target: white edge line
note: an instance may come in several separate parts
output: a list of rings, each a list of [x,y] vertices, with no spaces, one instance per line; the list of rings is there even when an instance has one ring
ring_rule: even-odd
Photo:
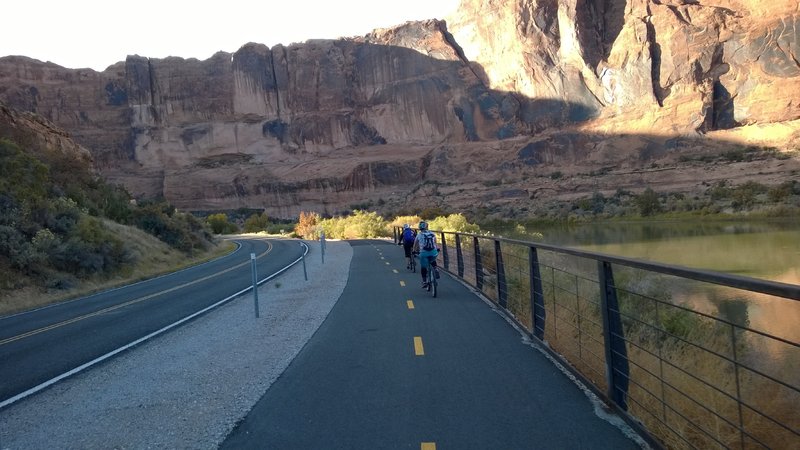
[[[0,409],[1,409],[53,385],[62,380],[78,373],[92,366],[108,359],[122,352],[165,332],[226,303],[235,298],[253,289],[252,287],[248,287],[220,301],[160,329],[134,341],[79,366],[67,372],[57,376],[8,399],[0,402]],[[309,246],[303,242],[300,243],[304,248],[304,254],[280,270],[256,283],[260,285],[276,277],[290,268],[302,260],[305,255],[309,252]]]

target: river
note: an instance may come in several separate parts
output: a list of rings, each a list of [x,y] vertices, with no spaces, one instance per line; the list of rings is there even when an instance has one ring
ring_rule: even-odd
[[[524,228],[520,226],[489,230],[493,233],[524,240],[528,240],[610,254],[794,284],[800,284],[800,221],[751,222],[741,221],[688,221],[635,222],[603,222],[587,224]],[[800,342],[800,302],[705,284],[681,283],[681,288],[672,292],[672,301],[737,324],[794,342]],[[781,360],[800,358],[800,352],[797,348],[768,338],[758,346],[774,358]]]
[[[800,284],[800,221],[764,222],[694,222],[690,221],[666,222],[614,222],[550,227],[528,230],[541,233],[540,241],[550,244],[567,246],[604,253],[735,274],[795,284]]]

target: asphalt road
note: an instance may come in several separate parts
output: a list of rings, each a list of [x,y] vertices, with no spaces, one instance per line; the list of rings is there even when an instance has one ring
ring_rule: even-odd
[[[229,255],[201,265],[150,280],[28,312],[0,318],[0,405],[32,389],[36,389],[50,381],[176,322],[252,286],[251,253],[256,253],[259,280],[281,269],[301,255],[303,250],[298,241],[255,239],[234,239],[241,245]]]
[[[347,286],[331,313],[304,348],[240,424],[231,433],[220,448],[240,449],[245,448],[295,449],[301,448],[416,449],[638,448],[622,431],[599,417],[586,395],[539,352],[522,341],[520,333],[463,285],[444,274],[441,279],[439,298],[434,299],[420,287],[420,275],[407,272],[400,247],[381,241],[353,241],[354,252]]]

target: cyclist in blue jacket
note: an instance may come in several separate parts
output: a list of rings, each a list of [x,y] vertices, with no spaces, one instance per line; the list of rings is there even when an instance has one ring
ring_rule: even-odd
[[[436,258],[439,252],[435,234],[428,229],[428,225],[425,221],[421,221],[418,226],[420,231],[417,234],[413,247],[414,251],[419,253],[422,281],[422,287],[427,289],[427,273],[429,265],[436,266]]]
[[[399,245],[403,245],[405,256],[407,260],[407,269],[411,269],[412,248],[417,234],[416,231],[410,228],[409,224],[404,224],[400,239]]]

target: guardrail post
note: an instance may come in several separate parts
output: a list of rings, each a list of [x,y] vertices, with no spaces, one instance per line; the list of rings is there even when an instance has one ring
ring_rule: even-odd
[[[620,311],[611,263],[604,261],[598,261],[598,266],[601,294],[601,306],[606,362],[606,378],[609,398],[623,410],[627,410],[627,397],[629,382],[629,366]]]
[[[538,253],[536,247],[529,247],[530,294],[530,299],[533,329],[533,335],[540,340],[544,340],[545,322],[546,314],[541,276],[538,258]]]
[[[456,254],[457,258],[457,272],[459,277],[463,278],[464,274],[464,264],[462,248],[461,243],[461,235],[457,233],[455,235]]]
[[[443,257],[443,262],[445,270],[449,270],[449,258],[447,246],[445,238],[445,233],[441,231],[440,237],[441,235],[441,246]]]
[[[307,270],[305,258],[305,250],[303,246],[303,242],[300,243],[301,247],[301,252],[302,252],[301,256],[303,267],[305,281],[308,281]]]
[[[325,259],[325,249],[326,245],[325,240],[325,232],[321,230],[319,239],[320,241],[320,245],[321,261],[324,265]]]
[[[482,262],[478,237],[473,237],[475,265],[476,284],[477,290],[482,290],[483,286],[483,271]]]
[[[255,252],[250,254],[251,264],[251,268],[253,288],[254,301],[255,317],[258,318],[260,317],[259,312],[258,286],[257,279],[257,265]]]
[[[500,242],[499,240],[494,240],[497,283],[498,302],[503,308],[507,309],[507,286]]]

